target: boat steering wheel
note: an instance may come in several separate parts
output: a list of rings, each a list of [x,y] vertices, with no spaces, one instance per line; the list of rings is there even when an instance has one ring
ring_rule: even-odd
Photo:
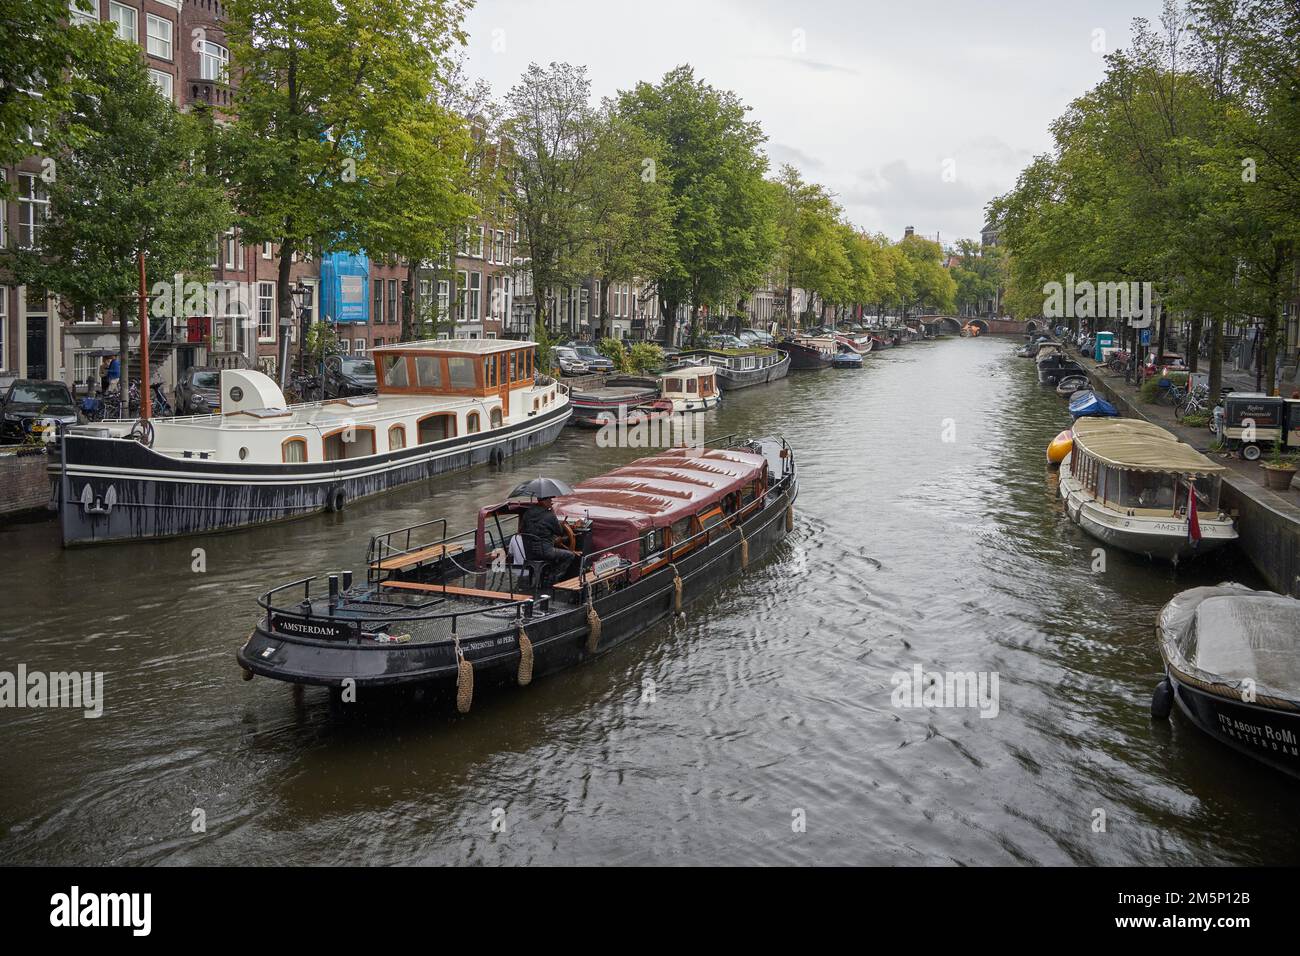
[[[563,534],[555,538],[555,545],[558,547],[564,547],[571,551],[577,552],[576,535],[572,526],[567,523],[562,523]]]
[[[151,421],[142,418],[137,420],[132,426],[129,434],[131,438],[148,447],[152,446],[154,439],[154,429]]]

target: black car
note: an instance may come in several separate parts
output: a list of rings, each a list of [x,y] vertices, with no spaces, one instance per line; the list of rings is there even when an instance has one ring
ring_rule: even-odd
[[[333,355],[325,360],[324,394],[326,398],[337,398],[374,393],[377,389],[377,377],[375,364],[371,359],[363,356]]]
[[[42,438],[45,432],[56,427],[56,423],[67,425],[77,424],[82,421],[71,392],[66,384],[59,381],[16,379],[5,391],[0,399],[0,433],[7,439],[26,440],[30,438]]]
[[[215,413],[220,411],[220,370],[213,367],[194,366],[188,369],[182,374],[174,389],[175,414],[182,415]]]

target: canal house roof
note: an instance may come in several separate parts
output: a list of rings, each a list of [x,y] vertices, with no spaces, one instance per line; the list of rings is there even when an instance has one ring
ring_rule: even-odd
[[[767,464],[762,455],[730,449],[673,448],[634,462],[576,486],[573,494],[555,499],[555,513],[570,517],[584,517],[630,525],[639,532],[672,524],[684,517],[698,514],[727,495],[759,478]]]
[[[1162,428],[1143,420],[1108,418],[1077,419],[1073,428],[1073,436],[1081,451],[1110,466],[1125,470],[1169,472],[1183,474],[1217,474],[1226,470],[1223,466],[1212,461]]]

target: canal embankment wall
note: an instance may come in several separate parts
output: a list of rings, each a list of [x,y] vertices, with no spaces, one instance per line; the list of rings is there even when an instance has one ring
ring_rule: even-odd
[[[1300,598],[1300,509],[1262,486],[1230,470],[1222,479],[1221,508],[1236,519],[1239,547],[1274,591]],[[1096,389],[1119,408],[1126,417],[1139,418],[1165,428],[1169,425],[1145,413],[1139,401],[1113,385],[1095,369],[1089,369],[1088,374]]]
[[[20,447],[0,448],[0,519],[27,514],[44,509],[50,497],[50,488],[46,470],[47,458],[42,447],[29,451]]]

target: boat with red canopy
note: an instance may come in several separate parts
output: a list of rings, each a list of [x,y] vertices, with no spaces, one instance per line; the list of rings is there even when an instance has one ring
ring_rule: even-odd
[[[533,502],[513,499],[480,508],[473,529],[451,534],[444,518],[373,536],[366,556],[364,583],[353,584],[353,572],[337,572],[276,587],[259,598],[262,615],[236,658],[247,680],[257,675],[292,683],[329,686],[338,698],[343,689],[419,685],[455,694],[459,709],[467,711],[478,687],[527,683],[537,676],[577,664],[631,639],[758,561],[791,530],[798,480],[792,448],[779,436],[740,440],[733,436],[698,447],[668,448],[581,483],[551,502],[564,533],[556,543],[581,555],[561,581],[544,561],[528,561],[519,536],[521,518]]]

